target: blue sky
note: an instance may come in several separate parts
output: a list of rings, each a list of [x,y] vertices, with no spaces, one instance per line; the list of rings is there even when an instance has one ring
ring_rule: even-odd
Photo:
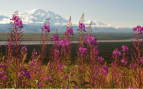
[[[4,13],[10,10],[14,10],[23,11],[23,10],[40,9],[50,10],[55,12],[67,18],[67,17],[72,16],[73,20],[73,22],[77,22],[79,19],[80,16],[84,11],[85,15],[85,19],[88,20],[93,20],[100,21],[104,23],[110,24],[114,26],[119,26],[124,27],[131,26],[131,27],[135,26],[139,24],[143,24],[143,0],[1,0],[0,7],[0,13]]]

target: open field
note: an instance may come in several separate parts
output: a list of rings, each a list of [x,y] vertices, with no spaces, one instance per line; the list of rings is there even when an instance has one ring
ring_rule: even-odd
[[[90,33],[86,32],[86,27],[84,23],[79,21],[79,25],[78,28],[79,34],[73,34],[73,28],[70,23],[71,19],[66,27],[64,34],[56,34],[50,33],[50,25],[47,21],[43,25],[41,34],[37,33],[23,33],[22,28],[23,30],[23,24],[21,19],[15,14],[12,18],[11,26],[12,26],[10,34],[6,33],[0,33],[0,88],[10,88],[8,87],[17,88],[65,88],[69,89],[72,88],[76,89],[81,88],[143,88],[143,40],[142,36],[143,32],[143,26],[138,26],[133,28],[134,34],[130,33]]]
[[[116,48],[121,49],[122,44],[123,45],[127,45],[130,49],[131,47],[130,52],[132,49],[132,44],[133,43],[124,41],[122,42],[99,42],[98,48],[100,51],[99,50],[99,55],[105,58],[105,60],[108,60],[106,61],[111,62],[112,60],[111,56],[112,58],[112,51]],[[29,44],[29,42],[25,43],[26,44],[23,44],[27,46],[28,52],[28,58],[27,60],[31,57],[32,53],[33,50],[35,49],[39,51],[40,51],[41,45],[39,43],[39,41],[34,44],[34,42],[30,42],[33,44]],[[75,52],[79,51],[76,49],[80,46],[79,45],[78,43],[72,43],[71,45],[72,47],[71,54],[73,58],[71,58],[76,60],[77,58],[77,53]],[[49,55],[50,57],[50,52],[52,49],[52,44],[48,44],[47,47],[46,51],[47,49],[47,60]],[[2,45],[1,50],[2,54],[5,55],[6,53],[6,45]],[[74,62],[76,61],[72,60],[73,63],[76,63]]]
[[[92,33],[93,36],[96,36],[96,39],[101,40],[126,40],[134,38],[133,33],[93,33],[95,34]],[[39,33],[24,33],[23,39],[24,38],[23,40],[26,41],[40,41],[41,39],[41,34]],[[0,33],[0,41],[4,41],[8,40],[8,33]],[[75,41],[79,40],[79,36],[80,38],[79,34],[74,34],[71,38],[71,40]],[[63,34],[59,34],[59,37],[62,38],[65,36]],[[50,33],[48,36],[49,39],[53,34],[54,33]]]
[[[96,35],[96,33],[91,35],[96,36],[96,40],[97,39],[99,43],[99,47],[100,53],[99,55],[104,57],[106,60],[110,61],[112,55],[112,51],[116,48],[121,48],[122,45],[126,45],[130,47],[131,49],[132,47],[132,43],[130,42],[135,41],[131,38],[133,38],[133,34],[131,33],[113,33],[115,34],[111,33],[98,33]],[[28,58],[29,58],[34,48],[35,49],[40,51],[41,43],[41,34],[39,33],[25,33],[24,35],[24,39],[21,44],[22,45],[26,45],[29,51],[28,52]],[[80,36],[77,34],[76,34],[72,37],[71,41],[72,45],[71,55],[74,57],[78,56],[77,55],[77,49],[79,45],[78,46],[79,42],[79,40],[78,42]],[[3,53],[5,53],[5,45],[7,45],[8,33],[0,33],[0,45],[4,45],[2,47]],[[53,43],[52,41],[48,41],[47,43],[48,45],[47,44],[48,48],[47,46],[47,52],[49,52]],[[59,34],[60,38],[64,38],[64,35],[63,34]],[[52,33],[48,35],[48,39],[49,38],[54,34]],[[49,54],[50,53],[47,53],[47,57]],[[74,59],[76,59],[75,57]]]

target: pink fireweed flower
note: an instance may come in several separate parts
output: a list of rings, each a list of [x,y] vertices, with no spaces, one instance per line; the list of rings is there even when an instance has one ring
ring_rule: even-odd
[[[54,56],[58,56],[57,57],[60,55],[60,51],[56,49],[54,49]]]
[[[133,28],[133,31],[139,33],[137,34],[142,34],[143,32],[143,27],[139,25],[137,27]]]
[[[97,43],[97,42],[96,38],[90,35],[87,35],[84,42],[90,45],[96,45]]]
[[[59,40],[61,41],[56,41],[55,44],[60,48],[64,48],[64,47],[68,48],[69,46],[69,41],[67,40]]]
[[[7,46],[10,47],[12,46],[12,42],[8,42]]]
[[[13,25],[16,29],[18,27],[19,28],[23,28],[23,23],[21,19],[20,19],[18,15],[14,14],[12,18],[13,19],[9,19],[13,21]]]
[[[143,57],[141,57],[140,60],[139,60],[142,65],[143,63]]]
[[[71,27],[66,27],[66,29],[65,34],[68,35],[73,35],[73,28]]]
[[[6,65],[2,63],[0,63],[0,68],[6,68]]]
[[[85,32],[86,32],[85,25],[83,22],[79,22],[79,25],[78,30],[82,32],[82,31]]]
[[[127,65],[128,63],[129,62],[125,59],[121,59],[121,63],[124,65]]]
[[[32,66],[36,65],[36,61],[34,60],[33,60],[28,64],[31,66]]]
[[[56,41],[60,40],[59,39],[59,35],[58,34],[54,34],[53,36],[52,34],[51,40]]]
[[[18,23],[19,27],[22,28],[23,28],[23,24],[22,20],[19,20]]]
[[[24,45],[21,49],[25,52],[27,52],[27,47],[25,46]]]
[[[74,89],[78,89],[78,86],[74,86]]]
[[[32,56],[37,57],[38,56],[38,52],[35,50],[32,51]]]
[[[4,75],[4,72],[2,70],[0,73],[0,77]]]
[[[93,49],[94,55],[98,55],[99,54],[99,50],[95,47]]]
[[[84,48],[80,47],[79,49],[79,53],[83,56],[85,56],[87,53],[87,48]]]
[[[34,54],[34,56],[38,56],[38,52],[36,51],[32,54]]]
[[[58,69],[61,70],[63,69],[65,65],[62,64],[58,66]]]
[[[123,52],[127,52],[129,49],[128,50],[128,46],[125,45],[121,45],[123,46],[121,47]]]
[[[17,16],[14,14],[12,18],[13,19],[9,19],[13,21],[18,21],[20,19],[19,16]]]
[[[109,74],[108,73],[108,67],[105,65],[103,65],[100,70],[100,72],[101,72],[105,75]]]
[[[50,32],[50,25],[48,24],[44,24],[42,27],[42,31],[45,31]]]
[[[113,50],[112,54],[117,56],[121,56],[121,52],[117,49],[114,49],[116,50]]]
[[[42,88],[43,86],[43,82],[41,81],[40,83],[39,81],[38,88]]]
[[[27,69],[24,68],[22,69],[21,70],[18,74],[19,77],[27,77],[29,80],[31,78],[29,70],[28,72]]]
[[[135,69],[136,68],[136,64],[130,64],[130,68]]]
[[[16,27],[23,28],[23,24],[22,20],[18,20],[17,22],[14,22],[14,27]]]
[[[1,80],[8,80],[8,76],[5,75],[1,77]]]
[[[99,56],[98,55],[97,60],[98,62],[103,63],[104,62],[104,58]]]

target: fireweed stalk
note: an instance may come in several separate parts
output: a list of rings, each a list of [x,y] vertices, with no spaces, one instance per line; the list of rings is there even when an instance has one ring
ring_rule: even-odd
[[[130,81],[132,80],[129,80],[129,75],[128,77],[129,73],[129,71],[128,73],[126,68],[128,67],[128,53],[129,49],[128,46],[124,45],[121,46],[121,51],[117,49],[113,50],[112,57],[114,61],[113,61],[111,65],[112,69],[111,74],[111,81],[110,79],[111,83],[111,84],[113,87],[120,86],[124,88],[128,87],[128,84],[129,86],[131,82]],[[119,71],[119,68],[125,67],[125,66],[127,67],[123,69],[125,70]],[[120,82],[121,81],[123,82]]]
[[[122,63],[120,64],[126,66],[128,63],[128,53],[129,49],[128,46],[124,45],[122,45],[121,49],[122,47],[122,58],[120,62]]]
[[[117,48],[115,48],[112,53],[113,62],[111,64],[112,69],[111,72],[111,80],[110,80],[112,87],[118,86],[119,78],[120,78],[120,74],[118,68],[118,67],[120,63],[121,57],[122,55],[119,49]]]
[[[115,49],[114,49],[112,53],[112,57],[114,62],[114,64],[118,65],[120,61],[121,55],[122,55],[119,49],[117,48]]]
[[[15,12],[10,20],[11,20],[11,24],[12,26],[11,31],[9,35],[10,35],[8,45],[8,50],[7,54],[8,52],[8,57],[14,56],[18,56],[16,57],[20,56],[20,48],[19,44],[20,46],[22,39],[23,41],[23,30],[22,32],[23,25],[22,21],[18,15],[18,12]]]
[[[37,82],[39,88],[40,87],[41,89],[42,85],[41,84],[42,80],[41,79],[43,78],[43,74],[45,74],[46,70],[47,69],[43,69],[42,71],[42,64],[43,60],[46,56],[47,52],[46,51],[47,47],[48,35],[50,31],[50,18],[46,19],[46,20],[43,25],[42,27],[41,38],[41,42],[42,40],[41,45],[40,56],[40,60],[34,60],[32,61],[39,65],[36,69],[38,68],[39,72],[43,73],[41,74],[37,74],[39,79],[36,80],[38,80],[38,84]]]
[[[97,47],[98,42],[97,42],[96,38],[90,35],[86,35],[84,41],[84,43],[89,50],[88,49],[89,56],[89,60],[95,60],[96,56],[97,56],[96,53],[98,52]]]
[[[41,85],[43,81],[44,82],[46,82],[44,81],[48,82],[48,85],[50,86],[53,85],[51,86],[56,86],[55,83],[58,79],[55,78],[55,76],[59,76],[59,72],[61,75],[64,64],[61,62],[63,62],[63,58],[64,58],[62,55],[62,50],[65,49],[61,47],[64,47],[61,45],[64,45],[64,42],[60,40],[59,35],[56,31],[56,34],[55,34],[51,36],[51,40],[55,43],[53,45],[52,56],[52,60],[49,61],[47,65],[47,71],[46,69],[47,73],[48,76],[47,77],[45,76],[44,80],[42,80]]]
[[[22,62],[21,64],[25,64],[24,63],[27,57],[27,50],[28,52],[27,46],[22,46],[20,52],[21,50]]]
[[[46,43],[48,39],[46,38],[48,38],[48,34],[50,31],[50,24],[49,20],[51,19],[46,19],[46,20],[42,27],[42,31],[41,35],[42,39],[41,37],[42,41],[41,50],[40,55],[40,59],[44,59],[46,55],[46,53],[47,43]]]
[[[143,54],[142,49],[143,51],[143,45],[142,47],[143,43],[143,39],[140,37],[143,33],[143,26],[138,25],[138,27],[137,25],[134,29],[133,27],[133,30],[135,34],[135,36],[136,42],[132,42],[133,46],[135,50],[134,49],[134,53],[132,57],[132,61],[137,64],[139,65],[136,67],[135,73],[136,73],[135,77],[136,83],[135,83],[137,87],[143,87],[143,82],[142,81],[143,77],[141,76],[143,73],[143,71],[141,67],[142,67],[142,59],[143,55],[141,54]]]
[[[134,42],[135,41],[132,42],[134,49],[134,55],[133,53],[134,58],[131,60],[133,60],[138,63],[140,63],[139,60],[143,55],[142,56],[143,45],[142,47],[143,41],[143,39],[139,37],[143,34],[143,27],[139,25],[137,27],[133,28],[133,30],[135,34],[134,33],[136,41]]]
[[[61,41],[59,39],[59,37],[58,33],[53,35],[52,34],[51,40],[54,41],[52,53],[52,60],[49,61],[47,65],[47,71],[48,75],[47,73],[48,76],[44,78],[44,81],[42,82],[46,81],[49,83],[47,84],[54,85],[55,80],[56,82],[55,76],[58,76],[59,69],[58,68],[61,64],[62,66],[62,60],[61,62],[62,58],[61,53],[61,49],[57,46],[57,42]]]
[[[69,40],[63,39],[62,40],[56,41],[55,44],[57,48],[60,52],[61,62],[64,62],[68,57],[69,52],[68,54],[70,47],[69,49],[70,44]]]
[[[53,41],[55,43],[53,44],[53,50],[52,50],[52,59],[53,61],[59,61],[61,59],[59,58],[60,57],[60,50],[57,48],[56,44],[55,45],[56,41],[59,41],[59,34],[56,32],[56,34],[54,34],[51,36],[51,41]],[[57,31],[57,30],[56,30]]]
[[[70,54],[70,38],[73,34],[73,28],[72,27],[71,16],[68,23],[66,26],[66,31],[64,33],[64,38],[61,40],[59,40],[59,35],[57,34],[53,35],[51,39],[54,41],[53,57],[55,61],[59,63],[59,62],[64,63],[62,62],[68,63],[68,60],[70,63],[70,57],[71,59]]]
[[[71,56],[70,53],[71,55],[71,44],[70,44],[72,39],[71,39],[74,34],[72,25],[72,21],[70,20],[72,20],[71,15],[69,19],[69,20],[66,26],[66,31],[64,33],[64,39],[67,40],[68,40],[69,46],[68,44],[68,49],[63,49],[64,51],[65,58],[67,63],[68,63],[72,62],[70,61],[71,59],[70,60]]]
[[[63,40],[58,40],[54,42],[54,45],[55,47],[53,51],[54,57],[56,57],[57,56],[60,62],[64,62],[67,57],[69,53],[68,54],[69,50],[68,52],[69,48],[70,43],[69,40],[65,39],[61,39]],[[53,59],[56,60],[58,59]]]
[[[84,22],[84,15],[83,13],[81,17],[80,17],[78,29],[80,37],[80,41],[79,39],[80,43],[79,47],[78,52],[79,60],[78,58],[79,64],[82,63],[83,63],[83,61],[86,55],[87,51],[88,50],[84,47],[83,40],[83,32],[86,32],[86,30]]]
[[[82,79],[82,83],[84,81],[85,83],[85,80],[81,78],[85,77],[85,72],[87,72],[82,69],[85,69],[83,65],[86,63],[90,63],[89,76],[89,83],[93,86],[91,87],[95,87],[95,78],[97,74],[97,71],[96,72],[95,69],[97,70],[97,65],[96,67],[95,64],[96,61],[94,60],[96,60],[97,52],[98,51],[96,46],[97,44],[96,38],[88,34],[85,38],[85,39],[82,44],[81,41],[82,43],[81,38],[80,39],[80,44],[79,53],[78,53],[80,58],[79,59],[79,64],[82,64],[80,65],[79,66],[79,71],[82,72],[80,78]],[[84,24],[80,22],[79,25],[79,29],[80,27],[81,32],[84,31],[85,31],[85,25],[82,25]],[[84,48],[85,46],[87,48]],[[82,47],[83,45],[84,47]]]
[[[115,62],[120,62],[112,65],[114,68],[113,67],[113,72],[111,73],[113,73],[112,77],[114,77],[113,79],[114,79],[115,83],[115,85],[117,81],[118,85],[120,80],[122,80],[122,81],[119,86],[123,86],[121,87],[124,88],[129,87],[127,86],[131,83],[128,76],[129,74],[130,73],[125,70],[127,69],[125,69],[120,72],[119,72],[118,72],[118,67],[120,67],[121,68],[126,66],[127,68],[128,66],[127,67],[128,63],[128,53],[129,49],[128,46],[124,45],[121,46],[121,51],[120,51],[122,55],[121,54],[121,59],[117,59],[120,60]],[[117,78],[119,78],[119,81],[116,79]],[[120,77],[116,77],[113,76],[118,76]],[[120,76],[119,75],[119,73],[120,73]],[[116,71],[117,73],[115,73]]]
[[[66,65],[70,64],[68,62],[70,59],[70,42],[68,37],[70,36],[68,35],[73,35],[73,32],[72,27],[67,28],[69,27],[67,27],[66,31],[64,35],[65,35],[63,39],[61,40],[59,40],[59,38],[58,34],[52,36],[52,40],[54,40],[54,45],[53,56],[53,60],[48,62],[50,63],[47,64],[48,69],[49,68],[51,69],[49,70],[48,70],[50,74],[49,75],[52,79],[56,79],[54,77],[55,75],[58,76],[57,72],[62,73],[61,69],[64,64],[68,64]],[[66,73],[67,75],[67,80],[68,78],[67,83],[67,88],[69,88],[70,84],[70,73]],[[53,82],[59,80],[57,79],[55,80],[53,80]],[[68,68],[67,71],[69,71]],[[56,70],[58,71],[55,71]]]
[[[64,33],[65,38],[69,39],[70,41],[70,39],[74,34],[72,24],[71,19],[71,15],[69,19],[69,20],[66,26],[66,31]]]
[[[127,68],[129,63],[128,60],[129,56],[128,58],[129,54],[128,56],[129,49],[128,46],[124,45],[122,45],[121,48],[122,56],[120,62],[121,65],[118,67],[122,66],[120,67],[124,66],[122,67],[126,66]],[[122,86],[124,88],[128,87],[128,85],[132,84],[132,83],[128,75],[129,75],[129,72],[125,71],[128,69],[123,70],[121,73],[120,71],[121,75],[120,80],[122,80],[122,82],[120,86]]]
[[[86,28],[84,22],[84,15],[83,13],[81,17],[80,17],[78,29],[80,36],[80,47],[82,47],[83,43],[83,33],[86,32]]]
[[[64,52],[63,51],[64,57],[64,59],[66,60],[64,60],[66,64],[71,64],[71,59],[72,61],[71,56],[71,43],[72,37],[74,34],[71,20],[71,16],[68,23],[66,26],[66,30],[64,36],[64,40],[67,40],[69,45],[68,44],[68,48],[64,48],[63,50]]]
[[[89,82],[92,87],[97,88],[95,87],[100,86],[100,82],[99,84],[96,83],[97,79],[98,77],[99,79],[99,74],[100,66],[97,62],[97,56],[99,61],[100,60],[101,62],[102,58],[100,57],[98,57],[98,55],[97,42],[96,38],[88,34],[85,38],[84,43],[88,49],[88,55],[87,62],[88,60],[90,65],[89,66],[90,70],[89,68]],[[102,80],[101,77],[100,80]]]
[[[14,73],[15,77],[14,85],[16,85],[13,87],[19,87],[19,83],[20,81],[18,77],[18,72],[20,71],[21,63],[23,60],[20,58],[22,57],[21,54],[20,49],[21,51],[20,46],[20,45],[23,39],[23,33],[22,29],[23,27],[23,23],[19,16],[18,17],[18,12],[15,12],[10,20],[11,20],[11,24],[12,26],[11,31],[9,35],[10,35],[8,43],[7,60],[10,61],[11,61],[12,65],[11,63],[11,68],[12,66],[16,68],[12,71],[16,72]]]
[[[54,34],[53,36],[52,34],[51,40],[54,41],[52,53],[52,61],[54,61],[57,66],[59,64],[61,59],[60,54],[61,56],[60,49],[58,49],[56,42],[59,41],[59,35],[58,34]]]
[[[70,57],[71,59],[70,54],[70,37],[72,37],[73,33],[72,23],[71,20],[71,16],[69,20],[69,21],[66,27],[66,31],[64,33],[64,38],[61,40],[59,40],[59,36],[60,35],[56,34],[51,37],[51,40],[55,41],[54,42],[54,48],[52,52],[53,52],[53,62],[52,61],[50,65],[50,62],[48,65],[52,67],[53,69],[52,65],[53,66],[54,63],[55,66],[54,67],[57,68],[59,66],[63,65],[63,62],[65,64],[69,64],[70,62]]]
[[[83,13],[81,17],[80,17],[78,29],[79,33],[80,40],[79,38],[79,40],[80,44],[79,42],[78,55],[78,73],[79,73],[78,77],[80,80],[80,82],[79,87],[82,88],[83,82],[86,82],[84,78],[85,78],[85,73],[87,72],[83,69],[85,69],[84,62],[85,58],[86,60],[87,53],[88,51],[86,47],[84,47],[83,40],[84,35],[83,37],[84,33],[85,31],[86,33],[86,28],[84,22],[84,15]]]

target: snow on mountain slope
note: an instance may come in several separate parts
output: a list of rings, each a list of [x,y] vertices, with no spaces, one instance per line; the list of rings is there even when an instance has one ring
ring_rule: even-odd
[[[43,24],[46,19],[49,18],[50,18],[50,23],[52,26],[51,25],[52,32],[55,32],[56,28],[57,30],[57,27],[60,32],[64,32],[66,27],[64,26],[67,24],[68,20],[58,14],[55,13],[51,11],[47,11],[42,9],[32,9],[34,10],[19,12],[19,14],[23,21],[24,25],[24,32],[40,32],[41,30],[41,24]],[[129,33],[127,32],[132,32],[131,28],[122,28],[113,26],[109,24],[106,24],[102,22],[93,20],[92,23],[92,27],[94,31],[99,32],[125,32]],[[0,14],[0,32],[8,32],[9,30],[8,31],[10,20],[11,16],[12,18],[13,12],[9,12],[5,14]],[[74,32],[77,32],[78,26],[78,21],[75,25],[74,23],[73,26]],[[89,20],[86,20],[85,22],[87,30],[88,28],[88,27],[91,21]]]
[[[46,11],[42,9],[34,9],[34,10],[22,12],[19,13],[21,18],[22,18],[22,19],[25,25],[26,24],[42,23],[46,20],[44,19],[50,18],[51,25],[52,23],[53,25],[56,24],[62,25],[67,23],[67,20],[63,17],[51,11]],[[4,24],[9,23],[10,16],[9,15],[7,16],[0,15],[0,24]],[[14,13],[11,13],[11,17],[12,15]]]

